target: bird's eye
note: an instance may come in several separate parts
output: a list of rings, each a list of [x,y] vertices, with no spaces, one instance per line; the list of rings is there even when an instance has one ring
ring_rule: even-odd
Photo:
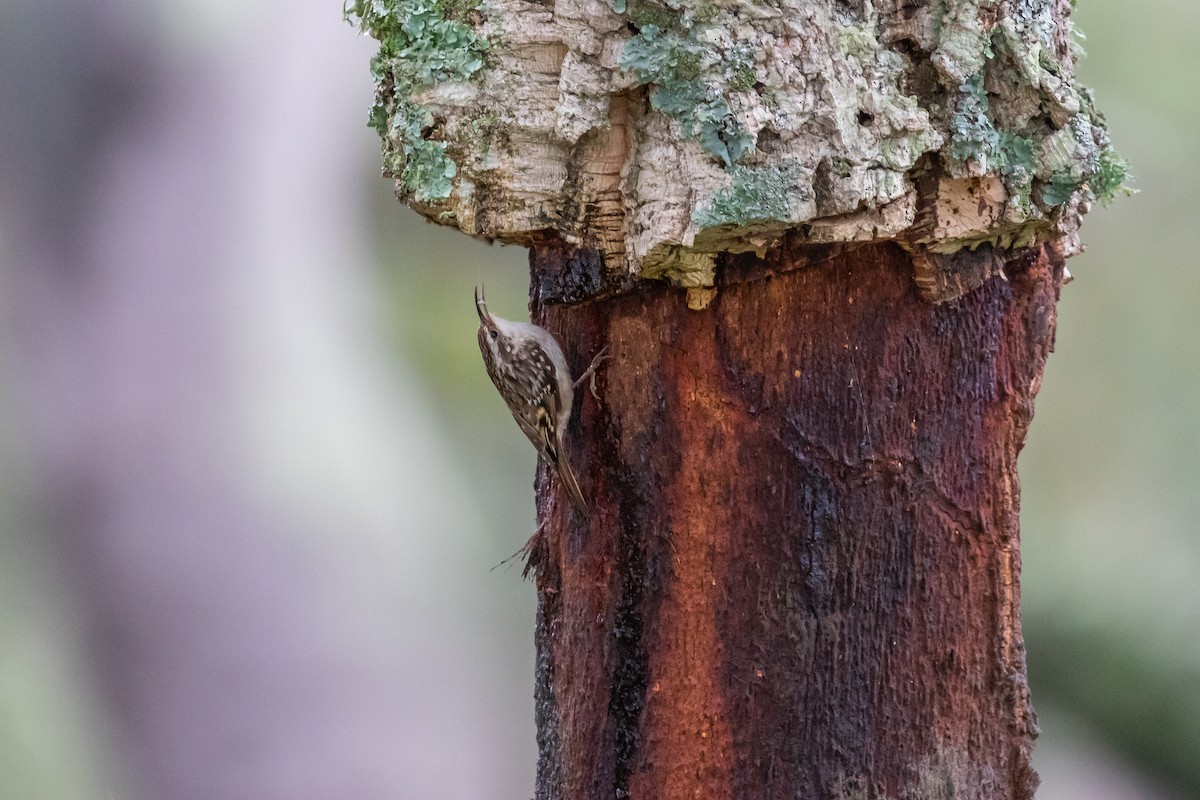
[[[498,331],[496,330],[491,330],[490,332],[490,336],[492,340],[496,340],[498,337]]]

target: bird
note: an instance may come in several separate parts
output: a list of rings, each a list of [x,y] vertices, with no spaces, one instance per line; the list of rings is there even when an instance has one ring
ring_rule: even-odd
[[[506,320],[493,315],[488,311],[482,287],[475,287],[475,305],[479,320],[477,338],[487,372],[519,426],[538,452],[555,471],[571,502],[585,521],[591,519],[588,505],[567,459],[563,442],[574,400],[574,389],[587,378],[592,378],[591,390],[595,397],[595,370],[608,355],[604,347],[577,381],[572,381],[569,365],[559,344],[550,332],[536,324]]]

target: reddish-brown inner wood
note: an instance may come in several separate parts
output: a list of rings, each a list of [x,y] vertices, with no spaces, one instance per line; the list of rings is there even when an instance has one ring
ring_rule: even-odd
[[[547,526],[535,553],[538,593],[538,799],[699,798],[1029,798],[1037,783],[1028,759],[1036,729],[1028,697],[1018,598],[1019,549],[1017,460],[1053,335],[1060,270],[1040,249],[1011,259],[1002,274],[950,304],[930,305],[917,292],[908,255],[893,245],[873,245],[841,250],[777,252],[767,260],[733,256],[721,265],[717,297],[705,311],[688,311],[684,290],[653,284],[626,296],[573,306],[535,302],[535,317],[557,335],[578,369],[604,344],[612,352],[601,373],[599,402],[581,390],[567,450],[593,508],[591,526],[584,526],[544,470],[539,479],[539,511]],[[561,280],[550,273],[572,269],[572,251],[559,246],[534,250],[534,287]]]

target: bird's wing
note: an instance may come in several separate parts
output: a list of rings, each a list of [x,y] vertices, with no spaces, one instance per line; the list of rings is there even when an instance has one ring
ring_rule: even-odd
[[[521,344],[515,363],[520,364],[522,374],[517,378],[530,388],[529,396],[530,404],[521,410],[513,409],[518,424],[542,454],[555,464],[558,460],[558,436],[555,431],[563,405],[553,360],[536,341],[529,339]]]

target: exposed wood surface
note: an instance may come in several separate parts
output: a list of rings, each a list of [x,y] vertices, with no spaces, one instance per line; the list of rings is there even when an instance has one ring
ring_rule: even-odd
[[[538,799],[663,798],[1029,798],[1037,785],[1029,758],[1036,727],[1028,697],[1018,598],[1019,551],[1017,462],[1054,332],[1061,264],[1038,248],[1008,261],[1005,270],[954,302],[931,306],[913,284],[910,256],[893,244],[728,257],[719,273],[717,293],[704,311],[688,310],[685,290],[658,285],[621,298],[574,306],[535,303],[535,317],[559,336],[577,369],[603,344],[610,347],[597,402],[584,391],[568,450],[593,509],[590,528],[572,515],[565,497],[541,475],[538,498],[546,532],[535,552],[538,594]],[[534,253],[535,287],[556,285],[552,275],[589,259],[549,245]]]

